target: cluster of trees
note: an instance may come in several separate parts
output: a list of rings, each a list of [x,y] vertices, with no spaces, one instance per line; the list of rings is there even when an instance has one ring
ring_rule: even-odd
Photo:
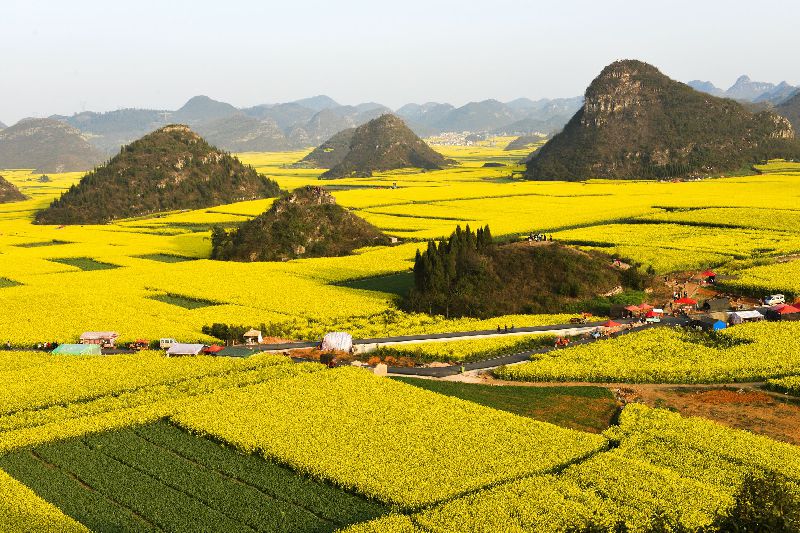
[[[496,246],[488,225],[473,232],[468,225],[463,231],[459,225],[449,238],[438,243],[432,240],[428,242],[427,250],[423,252],[417,251],[414,268],[414,283],[406,302],[408,307],[418,312],[423,311],[450,316],[480,316],[486,314],[481,303],[483,291],[495,280],[490,251]]]
[[[468,226],[463,231],[459,226],[449,238],[440,242],[430,241],[425,251],[416,253],[414,269],[414,284],[405,300],[405,307],[411,311],[449,316],[468,316],[484,318],[508,314],[554,312],[591,311],[599,305],[600,296],[619,286],[632,290],[642,290],[648,277],[635,268],[623,270],[613,268],[611,257],[597,252],[588,253],[552,242],[530,245],[523,243],[498,244],[494,240],[488,226],[473,232]]]

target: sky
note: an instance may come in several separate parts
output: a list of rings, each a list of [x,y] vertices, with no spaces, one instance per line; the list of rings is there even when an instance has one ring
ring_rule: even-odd
[[[324,93],[345,104],[375,101],[396,108],[408,102],[441,101],[457,105],[491,98],[506,101],[518,98],[566,97],[579,95],[606,64],[618,59],[640,59],[651,63],[681,82],[701,78],[727,89],[743,73],[758,81],[800,83],[796,58],[800,49],[796,34],[800,1],[754,2],[705,0],[659,2],[561,0],[546,2],[531,0],[406,0],[391,2],[352,0],[172,0],[121,2],[105,0],[0,0],[0,121],[10,124],[23,117],[74,113],[84,110],[107,111],[126,107],[176,109],[194,95],[203,94],[239,107],[289,101]]]

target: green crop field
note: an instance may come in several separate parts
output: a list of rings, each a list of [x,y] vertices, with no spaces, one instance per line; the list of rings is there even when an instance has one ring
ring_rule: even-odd
[[[285,468],[253,456],[244,456],[209,440],[193,436],[164,422],[99,434],[20,450],[0,458],[0,467],[36,491],[45,499],[79,522],[96,531],[294,531],[332,531],[346,525],[375,518],[389,512],[384,506],[344,492],[331,486],[308,480]]]

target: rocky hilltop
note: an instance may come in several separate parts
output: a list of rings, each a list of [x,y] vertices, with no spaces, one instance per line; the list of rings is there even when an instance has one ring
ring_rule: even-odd
[[[363,246],[388,244],[391,240],[369,223],[338,205],[330,193],[319,187],[309,186],[282,195],[269,210],[231,232],[216,227],[212,236],[212,259],[242,261],[280,261],[305,257],[321,257],[346,255]]]
[[[385,171],[403,168],[438,169],[454,163],[432,149],[408,128],[401,119],[391,114],[385,114],[357,128],[353,131],[349,149],[342,160],[322,175],[320,179],[332,179],[353,176],[369,176],[376,171]]]
[[[17,187],[10,183],[2,176],[0,176],[0,204],[21,201],[28,198],[20,192]]]
[[[590,178],[635,179],[700,176],[745,170],[755,162],[772,157],[795,157],[800,151],[793,129],[788,120],[768,111],[753,113],[735,101],[698,92],[686,85],[672,80],[650,65],[639,61],[626,60],[616,62],[606,67],[587,89],[583,106],[572,118],[562,132],[556,135],[528,161],[527,178],[538,180],[582,180]]]
[[[36,172],[49,173],[84,171],[92,168],[104,158],[83,136],[80,131],[60,121],[48,119],[23,119],[13,126],[0,131],[0,168],[9,169],[32,169]]]
[[[185,125],[171,125],[162,128],[122,148],[121,152],[107,163],[84,176],[78,185],[72,187],[46,209],[36,214],[36,222],[43,224],[98,224],[117,219],[179,209],[199,209],[244,200],[275,196],[280,192],[277,183],[259,175],[251,166],[246,166],[234,157],[213,147]]]

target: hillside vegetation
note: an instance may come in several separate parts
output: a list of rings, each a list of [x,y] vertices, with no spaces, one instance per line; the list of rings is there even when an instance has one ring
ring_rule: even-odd
[[[775,108],[776,112],[790,121],[796,132],[800,129],[800,88],[792,96]]]
[[[329,169],[342,163],[350,150],[350,146],[356,130],[355,128],[349,128],[338,133],[316,148],[310,153],[294,165],[295,168],[322,168]]]
[[[389,244],[389,238],[385,236],[375,227],[337,204],[333,196],[320,187],[307,186],[279,198],[269,210],[230,233],[219,227],[214,229],[212,237],[212,259],[243,261],[278,261],[304,257],[323,257],[347,255],[359,247]]]
[[[246,166],[236,158],[213,147],[184,125],[171,125],[160,129],[125,147],[109,162],[86,175],[46,209],[37,213],[36,222],[42,224],[100,224],[111,220],[179,209],[195,209],[231,203],[237,201],[276,196],[280,189],[275,182],[259,175],[252,167]]]
[[[788,120],[770,112],[751,113],[740,103],[698,92],[686,85],[672,80],[650,65],[638,61],[626,60],[616,62],[606,67],[587,89],[584,104],[560,133],[555,136],[528,161],[527,178],[538,180],[583,180],[591,178],[631,179],[699,176],[741,171],[770,158],[792,158],[800,155],[800,145]]]
[[[406,168],[416,168],[429,170],[440,169],[449,164],[454,163],[432,149],[408,128],[402,120],[392,114],[385,114],[355,129],[352,134],[349,149],[343,159],[321,176],[322,180],[356,176],[371,176],[374,171],[385,171]]]
[[[588,253],[551,242],[496,245],[487,226],[473,233],[468,226],[464,232],[459,226],[449,239],[438,243],[430,240],[426,251],[417,253],[414,266],[414,284],[405,304],[410,310],[454,316],[486,317],[525,313],[554,313],[573,308],[574,304],[587,302],[613,290],[619,286],[639,290],[644,289],[645,279],[635,268],[620,270],[613,268],[609,257],[598,252]]]
[[[13,184],[9,182],[2,176],[0,176],[0,204],[5,203],[20,201],[27,199]]]
[[[0,169],[32,169],[36,172],[47,172],[56,173],[89,170],[102,160],[102,156],[82,135],[80,131],[60,121],[48,119],[24,119],[13,126],[0,130]]]

